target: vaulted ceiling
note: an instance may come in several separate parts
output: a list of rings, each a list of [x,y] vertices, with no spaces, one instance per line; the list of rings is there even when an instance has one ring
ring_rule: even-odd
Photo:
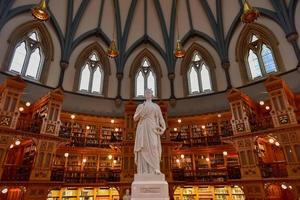
[[[128,0],[48,0],[48,4],[51,15],[50,21],[58,39],[61,47],[61,61],[66,61],[68,62],[72,53],[80,43],[91,37],[97,36],[108,46],[113,36],[113,29],[115,29],[115,35],[120,52],[120,56],[116,59],[117,71],[122,73],[126,62],[128,58],[134,50],[143,44],[151,45],[161,55],[165,62],[169,73],[173,73],[176,60],[173,55],[175,44],[177,37],[177,29],[176,25],[178,24],[179,35],[184,45],[188,40],[196,36],[210,44],[216,51],[222,61],[227,60],[230,41],[237,26],[241,23],[240,18],[242,11],[242,0]],[[280,25],[286,33],[295,32],[295,11],[298,0],[261,0],[255,1],[248,1],[259,10],[261,14],[273,20]],[[6,22],[20,14],[29,12],[31,8],[40,1],[35,0],[0,0],[0,31]]]

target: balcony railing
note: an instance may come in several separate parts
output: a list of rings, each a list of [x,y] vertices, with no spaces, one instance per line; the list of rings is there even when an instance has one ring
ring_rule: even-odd
[[[260,167],[261,174],[263,178],[270,178],[287,177],[288,175],[286,165],[286,163],[284,162],[280,162],[278,163],[265,163],[259,164],[259,169]]]
[[[90,183],[111,182],[119,182],[120,178],[121,170],[115,170],[109,169],[102,171],[97,171],[96,169],[80,170],[65,170],[65,168],[53,168],[52,170],[51,177],[51,181],[59,181],[69,183]]]
[[[227,168],[222,169],[202,169],[192,170],[178,169],[174,169],[172,170],[173,180],[176,181],[188,181],[209,182],[223,182],[229,179],[240,179],[241,177],[240,169],[238,168]]]
[[[28,181],[31,173],[31,166],[25,165],[5,165],[4,168],[3,174],[1,180],[4,181]]]
[[[25,131],[33,133],[37,133],[38,134],[40,133],[43,121],[42,119],[35,119],[37,120],[25,118],[20,117],[18,120],[18,121],[16,129],[18,130]]]
[[[269,115],[265,115],[262,117],[253,119],[249,119],[250,127],[251,131],[253,132],[261,130],[265,130],[267,129],[274,128],[273,121],[272,122],[272,117],[268,114]]]

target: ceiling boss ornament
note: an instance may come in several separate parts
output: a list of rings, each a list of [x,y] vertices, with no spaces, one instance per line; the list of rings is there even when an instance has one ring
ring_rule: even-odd
[[[241,21],[244,23],[249,24],[247,23],[252,23],[259,17],[259,13],[257,9],[253,8],[248,2],[247,0],[244,0],[243,7],[243,13],[241,17]]]
[[[49,19],[50,16],[48,11],[47,8],[46,0],[41,0],[41,2],[36,6],[32,9],[32,14],[34,17],[35,18],[41,21],[45,21]]]

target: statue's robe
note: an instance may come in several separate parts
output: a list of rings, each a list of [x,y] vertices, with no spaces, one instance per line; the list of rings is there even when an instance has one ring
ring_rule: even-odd
[[[137,166],[137,174],[153,174],[157,171],[160,171],[160,163],[162,150],[161,145],[160,135],[162,135],[166,129],[166,125],[159,106],[157,104],[150,102],[146,102],[139,105],[136,110],[134,117],[134,120],[138,122],[136,133],[134,150],[135,156],[135,162]]]

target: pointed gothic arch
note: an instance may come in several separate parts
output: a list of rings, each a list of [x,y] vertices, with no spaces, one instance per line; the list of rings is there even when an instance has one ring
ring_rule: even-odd
[[[236,56],[236,60],[239,64],[240,71],[243,83],[247,83],[259,79],[266,77],[269,74],[274,73],[283,72],[284,70],[283,62],[280,53],[279,46],[279,42],[272,31],[266,27],[260,24],[255,23],[244,26],[238,38],[235,51]],[[268,70],[269,66],[266,66],[266,62],[264,60],[264,55],[264,50],[268,52],[268,60],[272,63],[271,70]],[[255,65],[258,70],[251,69],[251,65]],[[251,57],[254,64],[250,63]]]
[[[83,66],[87,63],[87,61],[93,53],[95,53],[99,59],[98,62],[101,67],[102,74],[101,81],[101,88],[99,93],[103,96],[107,96],[108,84],[108,79],[111,73],[109,60],[104,50],[98,42],[94,42],[89,45],[82,50],[77,59],[75,65],[76,70],[75,75],[73,87],[73,90],[77,92],[80,88],[81,74]],[[87,92],[92,93],[92,89],[91,87],[89,92],[88,90]]]
[[[148,49],[143,49],[135,58],[133,61],[129,74],[130,80],[131,80],[131,84],[130,89],[131,87],[131,93],[130,97],[133,98],[137,97],[136,94],[136,76],[138,72],[139,72],[143,61],[146,59],[149,61],[150,66],[155,78],[155,97],[160,98],[161,96],[161,84],[162,72],[161,67],[158,60],[157,59]]]
[[[12,31],[12,32],[8,40],[8,44],[9,44],[3,64],[3,70],[5,71],[9,71],[12,60],[16,49],[21,42],[26,39],[31,32],[36,32],[39,38],[39,46],[41,47],[42,53],[42,61],[40,64],[43,66],[40,66],[40,71],[39,75],[36,80],[44,84],[46,83],[48,75],[48,73],[51,61],[53,61],[54,55],[54,47],[52,39],[50,34],[46,27],[43,23],[36,21],[30,21],[23,24],[22,24]]]
[[[201,63],[205,63],[205,67],[209,70],[209,77],[211,86],[211,90],[210,92],[216,91],[217,90],[215,78],[215,70],[216,66],[212,56],[210,54],[207,49],[206,49],[197,43],[192,43],[190,47],[188,48],[185,56],[182,61],[181,66],[180,72],[183,78],[184,94],[186,96],[192,95],[190,93],[190,86],[189,84],[188,73],[191,67],[192,61],[193,63],[193,58],[196,52],[200,57],[201,57],[202,61]],[[205,92],[201,91],[203,92],[199,92],[199,94],[204,94]],[[200,85],[199,88],[202,84],[198,84]]]

